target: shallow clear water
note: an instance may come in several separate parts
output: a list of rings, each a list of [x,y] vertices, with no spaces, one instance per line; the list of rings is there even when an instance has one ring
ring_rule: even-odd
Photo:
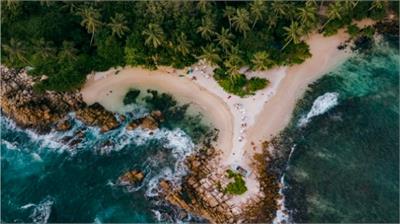
[[[83,141],[74,147],[69,147],[62,143],[63,137],[72,135],[76,130],[86,127],[75,120],[74,129],[66,133],[53,132],[47,135],[37,135],[30,131],[19,129],[9,120],[4,117],[1,121],[2,136],[1,145],[1,180],[2,184],[1,217],[3,222],[147,222],[189,220],[191,217],[181,215],[180,211],[165,204],[159,197],[157,185],[160,178],[166,178],[177,184],[186,171],[183,161],[186,155],[195,150],[195,142],[200,140],[210,129],[200,123],[200,117],[188,116],[182,107],[174,107],[183,109],[177,113],[166,114],[171,119],[153,134],[140,130],[126,131],[124,127],[102,134],[95,128],[86,128],[86,135]],[[120,186],[116,184],[118,177],[132,169],[138,169],[143,171],[145,175],[144,181],[139,186]],[[136,112],[130,116],[140,116],[147,112],[146,108],[152,108],[158,106],[150,104],[127,108]]]
[[[298,104],[290,126],[284,131],[281,141],[287,152],[294,146],[294,150],[285,173],[285,185],[286,205],[290,209],[292,218],[297,222],[399,222],[399,66],[399,59],[398,42],[392,43],[385,41],[379,41],[376,46],[355,56],[315,83],[311,85],[309,90]]]

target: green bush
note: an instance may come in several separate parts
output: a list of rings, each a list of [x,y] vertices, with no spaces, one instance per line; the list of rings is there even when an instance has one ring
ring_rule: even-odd
[[[248,85],[247,87],[250,92],[254,92],[258,90],[264,89],[269,83],[269,81],[265,79],[257,77],[253,77],[248,81]]]
[[[232,170],[228,170],[227,173],[229,178],[232,179],[233,177],[234,181],[234,182],[229,183],[225,189],[224,192],[230,194],[236,195],[240,195],[244,194],[247,190],[247,188],[245,184],[245,182],[242,177],[241,174],[233,172]]]
[[[347,26],[347,33],[349,33],[349,35],[353,38],[357,36],[360,32],[360,29],[354,24],[350,24],[352,25]]]
[[[243,74],[238,75],[234,77],[230,77],[224,69],[220,68],[216,68],[214,71],[214,77],[218,83],[225,91],[236,95],[242,97],[249,95],[254,95],[257,90],[260,90],[266,87],[269,83],[269,81],[263,78],[255,77],[250,78],[252,79],[247,79],[245,75]]]

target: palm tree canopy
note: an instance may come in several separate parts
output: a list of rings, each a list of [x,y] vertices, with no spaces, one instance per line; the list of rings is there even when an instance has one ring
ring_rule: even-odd
[[[160,25],[151,23],[152,24],[149,24],[147,29],[142,32],[142,35],[145,36],[145,44],[148,46],[154,46],[152,47],[157,48],[161,45],[164,40],[164,33]]]
[[[192,47],[193,42],[188,40],[186,34],[182,32],[181,32],[179,36],[177,38],[177,42],[176,51],[182,53],[182,55],[188,55],[190,51],[191,45]]]
[[[99,21],[100,17],[100,14],[98,10],[91,7],[87,8],[85,8],[81,9],[79,14],[81,15],[82,19],[81,23],[80,24],[86,28],[89,33],[94,33],[97,28],[101,25],[101,22]]]
[[[297,12],[297,17],[299,21],[304,25],[302,26],[307,28],[307,30],[311,29],[315,27],[318,21],[317,14],[317,7],[314,5],[309,4],[308,6],[306,3],[306,6],[302,8],[299,8]]]
[[[26,49],[24,44],[23,43],[23,42],[15,40],[14,38],[11,38],[9,44],[2,44],[2,46],[4,50],[8,55],[8,57],[10,61],[13,65],[17,65],[18,63],[18,67],[21,63],[21,62],[25,64],[29,64],[29,62],[26,58],[25,56],[26,54]]]
[[[211,18],[207,16],[207,17],[202,18],[202,25],[197,28],[197,31],[202,37],[203,38],[207,40],[210,40],[212,35],[214,35],[215,31],[214,32],[215,26],[215,25],[211,19]]]
[[[286,31],[285,36],[286,36],[285,39],[286,43],[284,47],[282,48],[284,48],[291,42],[295,43],[296,44],[300,43],[303,32],[298,22],[296,21],[292,21],[289,27],[284,27],[283,29]]]
[[[251,61],[253,65],[253,68],[257,70],[264,70],[269,69],[273,62],[270,58],[270,55],[265,51],[259,51],[261,52],[256,52],[253,56],[253,57]]]
[[[224,10],[223,16],[227,18],[228,18],[229,26],[230,26],[229,28],[230,30],[232,25],[231,22],[232,24],[232,19],[235,14],[235,8],[231,6],[227,6]]]
[[[330,4],[328,7],[327,15],[330,21],[331,20],[336,19],[340,19],[342,18],[341,15],[343,7],[342,6],[341,2],[337,1],[334,1],[336,2]]]
[[[258,21],[263,19],[265,10],[266,10],[266,6],[264,1],[260,0],[256,0],[250,4],[250,9],[251,15],[253,19],[253,28]]]
[[[86,8],[88,7],[85,7],[79,10],[79,15],[81,15],[82,19],[81,23],[80,24],[85,27],[88,33],[92,34],[92,36],[90,44],[91,45],[93,40],[94,34],[98,27],[100,27],[102,23],[100,21],[100,14],[99,10],[95,9],[92,7]]]
[[[221,60],[221,58],[219,55],[218,49],[214,46],[214,45],[210,44],[205,47],[201,47],[202,53],[198,58],[207,61],[210,65],[214,65],[218,64]]]
[[[250,30],[249,24],[250,22],[250,16],[249,12],[245,9],[243,8],[241,8],[236,10],[236,14],[235,15],[232,19],[232,24],[235,28],[236,30],[242,32],[240,33],[246,34],[246,32]]]
[[[75,48],[74,47],[74,43],[72,42],[67,41],[63,41],[63,45],[62,49],[58,54],[58,56],[61,60],[72,61],[76,60],[76,55],[78,52],[79,51]]]
[[[222,28],[221,33],[219,34],[217,34],[217,39],[216,37],[217,42],[222,48],[226,50],[227,49],[231,46],[232,42],[232,40],[231,40],[234,36],[234,35],[230,33],[228,29]]]
[[[117,12],[113,18],[111,18],[111,22],[107,25],[109,25],[112,31],[112,35],[116,35],[115,34],[119,37],[122,37],[125,33],[125,32],[129,31],[129,28],[125,25],[127,25],[127,23],[123,14],[118,13]]]

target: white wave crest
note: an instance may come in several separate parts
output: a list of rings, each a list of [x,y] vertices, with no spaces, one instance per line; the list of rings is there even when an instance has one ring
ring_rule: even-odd
[[[285,205],[285,196],[283,192],[286,186],[285,187],[285,183],[284,179],[285,175],[282,175],[282,176],[279,183],[280,187],[279,192],[278,192],[280,197],[279,198],[277,202],[278,204],[278,210],[276,211],[276,215],[272,223],[274,224],[287,223],[291,223],[288,211]]]
[[[37,205],[32,203],[27,204],[20,207],[22,209],[27,209],[33,207],[33,211],[29,217],[31,218],[33,223],[47,223],[51,213],[51,208],[54,203],[54,200],[50,197],[48,196],[38,204]]]
[[[306,116],[304,116],[299,120],[298,125],[300,127],[304,126],[310,122],[313,117],[320,115],[326,112],[338,104],[338,100],[339,94],[336,92],[328,92],[320,96],[314,101],[311,109]]]

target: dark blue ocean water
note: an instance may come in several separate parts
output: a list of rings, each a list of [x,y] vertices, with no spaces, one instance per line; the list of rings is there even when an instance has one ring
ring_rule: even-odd
[[[195,149],[195,143],[209,133],[209,128],[201,122],[199,115],[185,113],[185,107],[175,106],[164,101],[161,109],[173,108],[173,112],[166,112],[169,119],[160,129],[151,134],[142,130],[126,131],[124,127],[102,134],[95,128],[88,128],[76,121],[73,130],[63,133],[53,132],[47,135],[38,135],[31,131],[19,129],[9,120],[3,117],[1,121],[2,138],[1,143],[1,222],[83,222],[87,223],[96,222],[148,222],[187,220],[192,219],[176,209],[166,205],[158,196],[158,180],[167,178],[177,185],[187,170],[183,162],[184,158]],[[146,179],[139,185],[131,186],[120,186],[116,184],[118,177],[133,169],[143,170]],[[62,139],[66,136],[71,136],[77,130],[85,128],[85,139],[73,148],[62,143]],[[151,108],[157,107],[156,100],[150,103],[138,105],[131,107],[137,117],[143,116]]]
[[[283,143],[283,150],[289,151],[293,149],[285,175],[285,184],[286,206],[290,209],[293,220],[299,222],[385,222],[399,223],[399,62],[398,39],[391,42],[380,40],[371,49],[362,51],[358,54],[310,86],[303,99],[298,102],[291,124],[286,128],[281,139]]]

